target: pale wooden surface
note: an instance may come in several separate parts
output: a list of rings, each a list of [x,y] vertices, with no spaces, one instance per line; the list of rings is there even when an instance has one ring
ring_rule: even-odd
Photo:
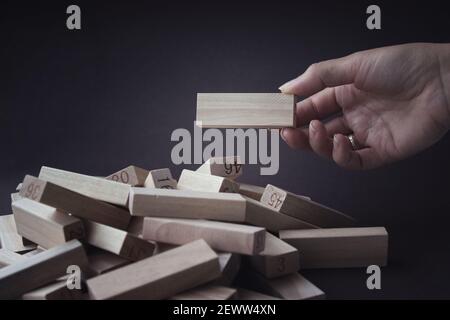
[[[123,206],[127,205],[130,187],[129,185],[104,179],[104,178],[90,176],[48,167],[43,166],[40,171],[39,178],[43,180],[48,181],[65,188],[76,192],[91,198],[111,203],[116,205]]]
[[[54,208],[27,198],[23,198],[12,203],[12,208],[17,229],[19,234],[46,249],[59,245],[74,239],[82,239],[85,234],[83,225],[80,219],[76,218]]]
[[[241,160],[239,156],[228,156],[226,157],[214,157],[209,159],[196,170],[196,172],[218,176],[224,177],[230,179],[235,179],[243,174],[243,165]]]
[[[183,292],[171,297],[171,300],[227,300],[232,298],[236,293],[236,289],[222,286],[206,285]]]
[[[242,288],[238,288],[234,300],[281,300],[281,299],[277,297],[271,296],[254,291]]]
[[[221,252],[223,253],[218,253],[220,268],[221,272],[221,276],[212,282],[216,285],[225,286],[231,286],[237,275],[240,269],[241,263],[241,255],[234,253],[227,253]]]
[[[145,217],[142,238],[154,241],[181,245],[199,239],[204,239],[213,249],[249,255],[254,255],[264,250],[265,236],[265,232],[263,228],[238,224],[229,223],[205,220],[158,218]]]
[[[281,93],[197,93],[197,125],[207,128],[274,128],[295,127],[295,96]]]
[[[295,218],[284,214],[279,212],[268,206],[260,202],[250,198],[244,196],[246,203],[246,222],[258,226],[263,227],[272,232],[277,232],[281,230],[290,229],[306,229],[317,228],[317,227],[304,221]]]
[[[11,202],[13,202],[19,200],[21,197],[19,192],[14,192],[16,193],[11,193]]]
[[[335,268],[364,267],[374,264],[379,266],[383,266],[387,264],[388,244],[388,234],[385,228],[381,227],[369,227],[367,228],[340,228],[309,230],[286,230],[280,232],[280,238],[287,242],[298,249],[300,253],[300,262],[302,268]]]
[[[348,227],[356,225],[354,219],[338,211],[299,196],[276,187],[272,185],[268,184],[265,189],[260,201],[280,212],[291,216],[310,223],[317,226],[325,228],[338,227]]]
[[[256,270],[262,274],[267,278],[274,278],[293,273],[298,271],[300,267],[299,258],[299,253],[297,249],[273,235],[267,232],[266,231],[265,249],[257,255],[245,257],[247,262]]]
[[[69,289],[67,286],[67,282],[64,278],[64,280],[60,280],[53,283],[34,290],[26,293],[22,295],[22,300],[80,300],[82,297],[82,289]]]
[[[93,246],[121,256],[132,261],[136,261],[153,255],[155,245],[134,235],[118,229],[90,221],[83,221],[86,229],[86,236],[85,241]]]
[[[55,184],[27,175],[23,182],[23,187],[20,192],[21,197],[22,196],[62,210],[80,218],[91,220],[122,229],[127,229],[131,217],[129,212],[122,208],[117,207],[107,203],[93,199]]]
[[[78,240],[71,240],[71,241],[59,246],[51,248],[36,255],[27,258],[23,261],[5,267],[0,269],[0,299],[12,299],[17,298],[25,293],[47,284],[53,281],[59,277],[66,274],[67,267],[71,265],[77,265],[83,270],[87,265],[87,258],[82,245]]]
[[[164,168],[160,169],[155,169],[150,171],[148,176],[146,180],[145,181],[144,186],[147,188],[151,188],[172,189],[176,189],[177,187],[177,182],[172,176],[171,172],[169,168]]]
[[[36,244],[24,244],[24,239],[18,234],[16,225],[13,214],[6,215],[0,215],[0,238],[1,248],[5,248],[11,251],[16,252],[21,252],[28,251],[32,250],[36,248]]]
[[[3,248],[1,249],[0,250],[0,268],[19,262],[27,258],[24,256],[15,252]]]
[[[176,294],[206,283],[220,276],[220,269],[217,254],[202,240],[198,240],[190,243],[126,266],[91,279],[87,280],[87,284],[91,297],[98,299],[163,299],[168,298]]]
[[[133,165],[131,165],[110,175],[105,178],[105,179],[123,183],[132,186],[143,186],[148,176],[149,171],[138,167]]]
[[[211,175],[190,170],[184,169],[181,174],[178,183],[177,188],[181,190],[189,190],[209,192],[227,192],[231,193],[239,191],[239,184],[229,179],[219,176]]]
[[[239,193],[241,194],[257,201],[260,201],[261,197],[264,192],[265,188],[260,186],[253,185],[244,183],[239,183]]]
[[[36,249],[30,251],[23,254],[21,255],[25,257],[30,257],[40,253],[44,251],[45,251],[45,249],[41,247],[37,246]]]
[[[246,201],[241,195],[232,193],[219,193],[203,192],[187,190],[175,190],[144,188],[132,188],[130,195],[130,211],[132,215],[139,216],[167,217],[184,218],[200,218],[236,222],[245,222],[245,215]]]

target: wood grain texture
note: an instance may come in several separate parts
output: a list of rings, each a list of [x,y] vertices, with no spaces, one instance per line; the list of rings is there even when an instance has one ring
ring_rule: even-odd
[[[206,283],[220,276],[220,269],[217,254],[202,240],[198,240],[190,243],[162,253],[88,280],[87,284],[91,297],[98,299],[163,299],[168,298],[176,294]]]
[[[317,227],[304,221],[295,218],[281,213],[266,205],[253,199],[244,196],[246,203],[246,222],[253,225],[263,227],[270,231],[275,232],[279,232],[280,230],[291,229],[312,229]]]
[[[131,217],[129,212],[123,209],[104,202],[93,199],[55,184],[27,175],[23,182],[23,187],[20,192],[21,196],[37,201],[52,207],[60,209],[77,217],[93,221],[122,229],[127,229]]]
[[[327,207],[315,202],[308,200],[301,196],[296,195],[276,187],[272,185],[268,184],[265,189],[260,201],[280,212],[291,216],[323,228],[340,227],[350,227],[355,225],[354,219],[336,210]]]
[[[295,96],[287,94],[277,93],[197,93],[197,125],[207,128],[274,128],[295,127]]]
[[[130,195],[130,211],[132,215],[137,216],[169,217],[178,218],[194,218],[216,220],[235,222],[245,222],[245,217],[246,201],[241,195],[230,193],[221,193],[203,192],[187,190],[173,190],[146,188],[132,188]]]
[[[236,293],[236,289],[222,286],[210,285],[206,285],[183,292],[171,297],[171,300],[227,300],[232,298]]]
[[[133,165],[131,165],[114,173],[106,177],[105,179],[130,185],[131,186],[143,186],[148,176],[149,171]]]
[[[271,296],[254,291],[242,288],[238,288],[234,299],[237,300],[281,300],[281,299],[277,297]]]
[[[0,268],[19,262],[27,258],[24,256],[14,252],[7,249],[2,248],[1,250],[0,248]]]
[[[73,239],[82,239],[85,234],[83,225],[80,219],[76,218],[54,208],[27,198],[23,198],[12,203],[12,208],[17,229],[19,234],[37,244],[41,247],[47,249],[55,246],[60,245]]]
[[[388,242],[388,234],[385,228],[381,227],[370,227],[366,228],[339,228],[308,230],[286,230],[280,232],[280,238],[295,247],[300,251],[300,262],[303,269],[308,268],[334,268],[365,267],[373,264],[383,266],[387,264]]]
[[[82,245],[78,240],[71,240],[71,241],[59,246],[52,248],[33,256],[27,258],[23,261],[5,267],[0,269],[0,299],[12,299],[17,298],[25,293],[45,285],[66,274],[67,267],[71,265],[77,265],[83,270],[87,265],[87,258]]]
[[[196,170],[196,172],[212,175],[219,176],[230,179],[235,179],[243,174],[243,164],[239,156],[228,156],[226,157],[214,157],[209,159]]]
[[[24,244],[24,239],[18,234],[16,225],[13,214],[4,215],[0,216],[0,239],[1,247],[9,250],[15,252],[23,252],[32,250],[36,248],[36,244]]]
[[[80,300],[83,294],[81,289],[68,289],[67,284],[67,280],[63,279],[65,280],[60,280],[53,283],[31,291],[26,293],[22,295],[22,300]]]
[[[184,169],[181,174],[178,183],[177,188],[181,190],[189,190],[209,192],[226,192],[231,193],[239,191],[239,184],[229,179],[223,177],[201,173],[194,171]]]
[[[225,286],[231,286],[235,279],[240,269],[241,263],[241,255],[234,253],[218,253],[220,268],[221,272],[221,276],[212,282],[214,285]]]
[[[298,250],[270,233],[266,232],[265,249],[257,255],[245,257],[246,262],[254,269],[262,274],[267,278],[274,278],[297,272],[300,268],[299,259],[299,254]]]
[[[137,261],[150,256],[154,254],[155,245],[134,235],[118,229],[90,221],[84,221],[86,232],[86,236],[85,240],[88,244],[115,254],[132,261]]]
[[[154,241],[180,245],[199,239],[204,239],[212,249],[249,255],[254,255],[264,250],[265,238],[265,229],[252,226],[206,220],[155,218],[148,217],[144,219],[143,238]]]
[[[40,171],[39,178],[43,180],[47,181],[91,198],[121,206],[126,206],[128,201],[130,186],[126,184],[112,181],[103,178],[90,176],[67,171],[43,166]]]
[[[177,189],[177,182],[172,176],[170,169],[166,168],[161,168],[163,169],[155,169],[150,171],[148,176],[144,184],[145,188],[150,188],[171,189]]]
[[[244,183],[239,183],[239,191],[237,191],[241,194],[257,201],[260,201],[261,197],[264,192],[265,188],[260,186],[253,185]]]

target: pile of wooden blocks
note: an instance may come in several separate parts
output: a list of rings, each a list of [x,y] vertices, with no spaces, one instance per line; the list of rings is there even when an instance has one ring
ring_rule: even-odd
[[[26,176],[12,197],[12,214],[0,216],[0,299],[235,299],[248,300],[271,299],[304,299],[323,298],[325,293],[298,273],[299,269],[362,267],[374,264],[381,266],[386,265],[388,238],[385,228],[357,228],[353,219],[337,211],[271,185],[264,188],[236,182],[236,178],[242,174],[243,168],[237,157],[211,158],[196,171],[184,170],[176,182],[169,169],[147,170],[130,166],[105,178],[84,175],[42,166],[38,177]],[[67,285],[74,279],[67,273],[71,266],[77,266],[83,271],[81,290]]]

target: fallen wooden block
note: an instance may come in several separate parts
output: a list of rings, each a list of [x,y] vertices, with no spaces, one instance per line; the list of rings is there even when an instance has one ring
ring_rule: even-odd
[[[1,250],[0,248],[0,268],[19,262],[27,258],[24,256],[14,252],[7,249],[2,248]]]
[[[198,288],[195,288],[178,294],[170,298],[170,300],[227,300],[232,298],[236,293],[236,289],[226,287],[222,286],[209,285],[205,285]]]
[[[194,171],[184,169],[181,174],[178,183],[177,188],[181,190],[189,190],[209,192],[237,192],[239,189],[239,184],[238,184],[231,180],[223,177],[205,174]]]
[[[388,235],[386,229],[382,227],[370,227],[368,228],[344,228],[328,229],[306,230],[288,230],[280,231],[280,238],[295,247],[300,251],[300,262],[303,269],[308,268],[336,268],[363,267],[371,265],[385,266],[387,262],[388,244]]]
[[[214,285],[225,286],[231,286],[235,279],[240,269],[241,263],[241,256],[237,254],[233,253],[218,253],[220,268],[221,272],[221,276],[212,282]]]
[[[82,269],[87,266],[87,258],[82,245],[78,240],[73,240],[62,245],[52,248],[33,256],[27,258],[23,261],[10,265],[0,269],[0,299],[12,299],[20,297],[23,294],[37,288],[45,285],[53,281],[59,277],[66,274],[67,268],[71,265],[76,265]]]
[[[208,282],[220,276],[220,269],[217,254],[208,246],[204,240],[198,240],[193,242],[123,267],[91,279],[87,280],[87,284],[91,297],[98,299],[164,299]]]
[[[251,224],[257,226],[263,227],[270,231],[275,232],[279,232],[280,230],[291,229],[313,229],[318,227],[316,226],[301,220],[279,212],[268,206],[262,203],[250,198],[243,196],[246,201],[246,222]]]
[[[21,196],[37,201],[52,207],[60,209],[77,217],[93,221],[122,229],[126,229],[131,218],[130,214],[125,210],[101,201],[96,200],[49,182],[27,175],[23,182],[23,187],[20,192]]]
[[[126,184],[133,186],[143,186],[148,176],[149,171],[132,165],[125,168],[106,177],[105,179]]]
[[[130,263],[130,260],[124,258],[104,250],[95,248],[91,248],[88,253],[89,269],[93,275],[97,276],[113,270],[124,266]]]
[[[347,227],[355,225],[355,221],[350,217],[335,210],[322,205],[276,187],[272,185],[268,184],[265,189],[260,201],[280,212],[302,220],[323,228],[338,227]]]
[[[241,183],[239,185],[239,190],[238,192],[243,195],[255,200],[260,201],[261,197],[264,192],[265,188],[263,187],[258,186],[249,184]]]
[[[127,206],[128,199],[130,188],[130,186],[126,184],[112,181],[102,178],[89,176],[62,170],[52,168],[43,166],[40,171],[39,178],[40,179],[44,180],[91,198],[121,206]]]
[[[159,169],[151,170],[146,180],[145,181],[144,186],[147,188],[174,189],[178,188],[177,187],[177,182],[172,176],[170,169],[166,168],[161,168],[163,169]]]
[[[298,250],[270,233],[266,232],[265,249],[257,255],[245,257],[247,263],[254,269],[261,273],[267,278],[273,278],[297,272],[300,268],[299,259],[299,254]]]
[[[160,242],[156,242],[155,255],[175,248],[179,247],[179,245],[169,244]]]
[[[23,252],[32,250],[36,248],[36,244],[28,244],[30,243],[25,244],[23,238],[18,234],[16,225],[13,214],[6,215],[0,215],[0,239],[1,247],[9,250],[15,252]]]
[[[11,193],[11,202],[17,201],[18,200],[22,198],[19,193],[20,192],[15,192],[17,193]]]
[[[27,198],[23,198],[12,203],[12,208],[17,229],[19,234],[46,249],[59,245],[74,239],[80,239],[84,237],[84,229],[81,220],[69,215],[54,208]]]
[[[241,288],[238,288],[234,299],[237,300],[281,300],[280,298],[263,294],[258,292]]]
[[[206,128],[274,128],[295,127],[295,96],[281,93],[197,93],[197,110],[196,125]]]
[[[84,221],[86,232],[86,236],[85,240],[88,244],[115,254],[132,261],[136,261],[153,255],[155,245],[134,235],[118,229],[90,221]]]
[[[252,272],[245,272],[245,283],[251,287],[249,288],[259,292],[286,300],[299,300],[322,299],[326,298],[324,292],[298,273],[294,273],[272,279],[268,279],[258,273]]]
[[[148,217],[144,219],[143,238],[154,241],[181,245],[199,239],[204,239],[212,249],[249,255],[253,255],[264,250],[265,236],[265,232],[263,228],[251,226],[222,222],[203,220],[152,218]]]
[[[171,217],[180,218],[194,218],[226,221],[233,222],[245,222],[245,215],[246,201],[241,195],[232,193],[221,193],[203,192],[187,190],[175,190],[144,188],[132,188],[130,195],[130,211],[132,215],[137,216]]]
[[[45,249],[41,247],[37,246],[36,249],[29,251],[21,255],[25,257],[30,257],[40,253],[44,251],[45,251]]]
[[[53,283],[34,290],[26,293],[22,295],[22,300],[80,300],[83,294],[81,289],[69,289],[67,286],[67,280],[63,279],[65,280],[60,280]]]
[[[212,175],[219,176],[230,179],[234,179],[241,175],[243,171],[243,165],[240,159],[240,157],[236,156],[232,156],[230,157],[216,157],[208,159],[204,164],[199,167],[196,171],[200,173]]]
[[[142,236],[143,222],[144,217],[136,216],[132,216],[130,222],[126,232],[128,232],[136,236],[140,237]]]

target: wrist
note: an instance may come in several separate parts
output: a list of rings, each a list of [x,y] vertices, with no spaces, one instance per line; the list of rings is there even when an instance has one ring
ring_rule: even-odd
[[[446,107],[448,116],[447,121],[448,126],[450,129],[450,44],[437,44],[437,53],[439,64],[439,71],[440,80],[442,87],[444,97],[446,101]]]

